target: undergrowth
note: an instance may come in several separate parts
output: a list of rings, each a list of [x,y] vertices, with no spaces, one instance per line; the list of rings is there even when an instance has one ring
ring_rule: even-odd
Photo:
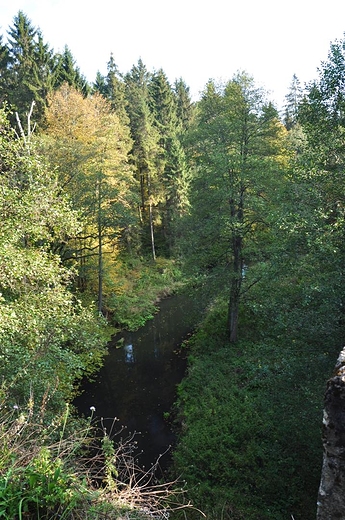
[[[68,406],[62,414],[46,422],[46,405],[48,394],[41,403],[36,404],[32,395],[25,405],[13,404],[10,394],[3,389],[0,410],[0,518],[18,520],[51,520],[55,519],[74,520],[94,520],[98,519],[137,520],[149,518],[165,519],[173,509],[190,507],[181,500],[184,492],[176,481],[162,484],[155,480],[155,465],[148,472],[136,467],[133,455],[134,439],[123,440],[121,428],[115,432],[115,421],[111,432],[102,427],[100,432],[93,424],[94,407],[90,407],[90,419],[82,422],[73,418]]]
[[[177,404],[180,416],[181,437],[174,455],[175,472],[186,479],[189,497],[195,505],[206,513],[209,520],[282,520],[293,517],[297,520],[315,517],[317,493],[322,462],[321,429],[323,390],[329,367],[329,356],[322,351],[312,350],[305,342],[286,338],[270,338],[268,332],[252,341],[244,339],[231,346],[226,337],[226,309],[217,306],[210,313],[202,326],[189,342],[189,373],[179,387]],[[194,509],[187,518],[199,519],[200,515]],[[183,518],[180,514],[172,517]]]
[[[110,315],[113,322],[120,325],[128,330],[135,330],[144,325],[147,320],[151,319],[158,310],[157,305],[161,299],[175,292],[183,283],[182,275],[178,265],[175,261],[162,258],[157,258],[156,262],[139,260],[128,263],[123,263],[118,273],[118,279],[117,284],[112,287],[109,286],[109,292],[106,298],[107,311]]]

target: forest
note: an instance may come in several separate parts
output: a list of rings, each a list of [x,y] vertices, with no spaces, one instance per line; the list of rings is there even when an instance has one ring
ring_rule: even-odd
[[[109,56],[106,75],[98,73],[93,83],[87,82],[68,47],[56,54],[27,15],[20,10],[0,40],[0,360],[0,519],[125,519],[302,520],[315,519],[322,461],[321,428],[324,390],[345,339],[344,261],[345,251],[345,40],[331,42],[327,61],[321,63],[315,80],[303,87],[294,74],[281,111],[248,73],[240,71],[221,84],[209,79],[198,101],[192,102],[188,85],[181,77],[171,84],[163,69],[149,71],[141,59],[127,72],[119,71],[113,55]],[[102,365],[110,337],[119,329],[135,330],[157,313],[159,300],[181,290],[200,302],[200,315],[193,334],[184,344],[188,355],[188,370],[179,387],[172,415],[179,438],[166,482],[143,482],[129,466],[125,444],[118,447],[105,431],[98,443],[91,405],[89,418],[78,418],[72,405],[83,377],[92,378]]]

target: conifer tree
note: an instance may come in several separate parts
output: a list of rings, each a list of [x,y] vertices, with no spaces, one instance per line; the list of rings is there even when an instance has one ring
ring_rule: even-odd
[[[285,97],[286,101],[284,109],[284,124],[287,130],[291,130],[297,123],[298,119],[298,109],[303,97],[303,92],[298,77],[294,73],[288,94]]]
[[[140,188],[139,220],[143,230],[143,246],[145,248],[149,241],[152,258],[156,259],[155,229],[156,221],[156,209],[163,196],[160,190],[158,179],[159,179],[159,134],[154,125],[154,119],[150,109],[149,100],[149,93],[148,84],[151,76],[140,58],[138,64],[132,67],[131,71],[125,76],[126,93],[127,103],[127,111],[130,122],[131,136],[133,140],[132,155],[135,172]]]
[[[181,126],[182,132],[188,129],[192,121],[194,110],[194,106],[192,102],[190,94],[190,90],[182,78],[179,79],[174,82],[174,91],[176,98],[176,102],[177,106],[176,111],[178,120]]]
[[[0,102],[2,103],[7,100],[8,84],[8,72],[10,59],[8,46],[3,43],[3,38],[0,34]]]
[[[112,109],[116,112],[119,117],[127,124],[129,122],[128,117],[126,111],[126,104],[127,104],[125,92],[125,85],[122,76],[119,71],[114,59],[113,54],[111,54],[107,67],[106,85],[107,87],[107,96],[111,104]]]
[[[57,55],[57,59],[54,72],[54,89],[57,89],[65,83],[67,83],[79,91],[85,96],[90,92],[90,87],[85,77],[81,73],[79,68],[76,64],[75,60],[70,49],[69,49],[67,45],[64,47],[63,54]]]
[[[295,186],[293,194],[296,205],[295,218],[291,220],[290,226],[295,230],[297,225],[300,231],[298,236],[301,262],[306,263],[304,258],[308,257],[308,264],[313,266],[309,274],[310,278],[306,282],[306,293],[315,306],[314,315],[319,317],[313,328],[326,343],[331,334],[338,330],[344,335],[344,305],[343,288],[345,249],[344,245],[345,219],[345,193],[344,184],[345,150],[344,136],[345,128],[345,90],[344,86],[345,68],[345,39],[331,43],[327,60],[321,64],[318,78],[307,87],[305,96],[299,108],[299,119],[305,138],[304,148],[296,165],[294,178]],[[321,323],[323,330],[318,330]]]
[[[96,77],[92,87],[93,92],[97,92],[103,96],[103,97],[107,97],[107,86],[105,77],[99,72],[101,71],[97,71]]]
[[[150,99],[151,110],[154,118],[154,123],[159,134],[160,183],[162,187],[161,191],[164,197],[159,206],[159,209],[162,221],[162,232],[166,246],[167,252],[171,252],[174,242],[174,225],[176,220],[183,210],[187,200],[186,192],[187,190],[187,172],[185,156],[179,138],[181,132],[181,128],[177,113],[177,101],[173,91],[163,70],[161,69],[153,75],[149,85]]]
[[[42,117],[47,93],[51,90],[52,85],[51,78],[51,72],[53,65],[53,55],[47,44],[44,44],[42,35],[39,30],[35,28],[29,18],[21,10],[14,18],[13,25],[8,32],[8,50],[9,56],[7,74],[6,72],[7,86],[6,98],[18,113],[21,120],[26,120],[26,116],[33,102],[35,103],[35,119],[38,120]]]

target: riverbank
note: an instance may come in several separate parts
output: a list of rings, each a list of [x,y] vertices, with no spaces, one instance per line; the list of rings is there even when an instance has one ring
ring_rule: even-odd
[[[78,421],[70,414],[68,406],[61,416],[56,415],[50,424],[45,423],[45,403],[35,403],[30,399],[26,405],[9,408],[5,400],[0,402],[1,406],[0,423],[1,441],[0,460],[0,516],[7,519],[25,518],[29,520],[62,518],[69,520],[84,518],[95,520],[102,518],[110,520],[147,520],[153,517],[159,520],[164,520],[182,492],[174,491],[172,483],[158,485],[153,481],[154,474],[138,469],[131,454],[131,445],[118,438],[118,443],[114,445],[108,433],[104,430],[99,433],[93,423],[94,408],[90,407],[89,418],[82,423]]]
[[[158,305],[161,300],[177,292],[185,285],[186,281],[177,261],[158,257],[156,261],[140,259],[134,260],[119,264],[115,280],[105,288],[104,302],[105,300],[104,313],[110,323],[118,328],[133,331],[142,326],[158,312]]]
[[[174,471],[187,482],[188,497],[196,507],[204,512],[209,520],[284,520],[293,516],[297,520],[315,517],[322,456],[321,436],[322,404],[324,386],[333,356],[326,354],[320,355],[302,341],[289,341],[288,337],[275,337],[268,326],[261,338],[252,339],[254,326],[248,327],[243,339],[234,346],[229,344],[226,332],[226,307],[219,306],[212,311],[197,332],[189,341],[189,366],[187,376],[179,386],[177,407],[182,430],[174,456]],[[201,515],[196,511],[190,513],[187,519],[200,519]]]

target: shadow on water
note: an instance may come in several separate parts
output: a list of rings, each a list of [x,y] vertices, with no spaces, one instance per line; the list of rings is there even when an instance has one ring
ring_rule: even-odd
[[[109,354],[105,359],[105,363],[94,382],[83,384],[83,394],[74,401],[80,413],[90,417],[90,406],[96,407],[96,416],[104,419],[105,426],[110,430],[114,417],[118,419],[118,425],[125,426],[129,436],[137,431],[136,438],[138,446],[138,463],[148,469],[155,463],[160,454],[166,452],[175,441],[175,435],[165,416],[171,408],[176,397],[176,386],[183,378],[186,368],[185,354],[179,347],[191,331],[197,320],[191,299],[183,295],[178,295],[163,300],[160,305],[160,310],[155,317],[136,332],[124,332],[114,337],[109,346]],[[169,463],[169,452],[159,461],[162,468]]]

